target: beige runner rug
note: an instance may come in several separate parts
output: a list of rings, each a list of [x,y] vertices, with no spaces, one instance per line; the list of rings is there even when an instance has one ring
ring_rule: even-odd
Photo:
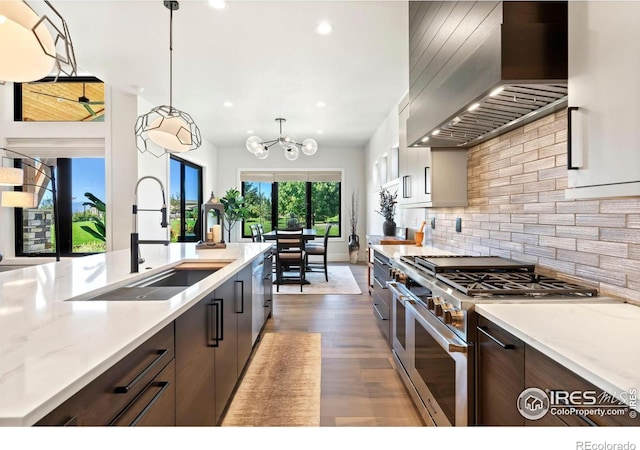
[[[221,426],[320,426],[321,356],[321,333],[265,333],[259,346],[230,405]]]

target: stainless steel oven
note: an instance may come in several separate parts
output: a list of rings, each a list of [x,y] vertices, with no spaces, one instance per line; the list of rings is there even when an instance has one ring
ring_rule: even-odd
[[[472,383],[473,352],[467,343],[458,336],[432,314],[421,298],[412,293],[405,285],[397,282],[390,282],[389,286],[393,296],[394,313],[393,334],[393,350],[396,361],[401,367],[400,373],[425,421],[428,425],[443,426],[465,426],[473,422],[470,419],[472,411],[471,403],[473,398]]]

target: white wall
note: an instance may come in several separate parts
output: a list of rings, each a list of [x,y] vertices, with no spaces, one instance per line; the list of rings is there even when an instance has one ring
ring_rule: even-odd
[[[234,187],[240,190],[241,186],[239,175],[242,170],[266,170],[291,169],[308,170],[321,169],[344,170],[342,189],[342,221],[341,238],[329,239],[328,250],[328,259],[332,261],[348,261],[347,239],[350,232],[349,225],[348,205],[350,201],[352,189],[357,188],[360,193],[360,210],[357,231],[361,241],[361,261],[366,253],[366,242],[364,238],[366,227],[366,211],[364,203],[364,197],[366,181],[366,174],[364,170],[364,148],[350,148],[324,147],[320,140],[318,152],[312,156],[307,156],[302,153],[296,161],[287,161],[282,150],[273,147],[270,156],[264,160],[259,160],[245,149],[244,143],[232,148],[218,148],[217,187],[214,193],[218,196],[223,196],[228,189]],[[237,224],[232,234],[232,241],[240,241],[241,229]]]
[[[384,218],[374,211],[379,210],[379,194],[380,186],[377,182],[378,178],[374,173],[377,169],[375,164],[381,157],[390,156],[391,149],[399,146],[399,128],[398,105],[395,105],[373,135],[366,146],[366,169],[367,177],[366,196],[367,200],[366,211],[367,234],[376,235],[382,235],[382,225]],[[426,209],[422,208],[401,209],[396,208],[396,226],[409,228],[409,237],[413,236],[413,232],[418,228],[426,216]],[[399,191],[400,187],[397,179],[386,182],[384,186],[392,193]]]

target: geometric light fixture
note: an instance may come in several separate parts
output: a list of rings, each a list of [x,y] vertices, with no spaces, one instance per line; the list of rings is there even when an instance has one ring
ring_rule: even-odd
[[[40,186],[43,189],[52,193],[52,197],[54,220],[54,232],[56,245],[55,251],[56,261],[60,261],[60,229],[58,211],[58,198],[56,186],[55,167],[51,165],[40,164],[48,169],[48,172],[37,167],[38,161],[31,157],[13,150],[0,147],[0,153],[4,152],[18,155],[22,161],[22,165],[28,166],[51,182],[51,188]],[[35,208],[37,205],[35,192],[17,191],[2,191],[0,194],[0,207],[26,208]],[[0,163],[0,180],[7,182],[2,185],[21,186],[37,186],[33,184],[24,183],[23,176],[23,170],[19,168],[11,168],[3,167]],[[0,162],[6,158],[13,159],[3,155],[0,158]],[[18,173],[20,173],[20,178],[18,179]]]
[[[136,143],[138,150],[142,153],[148,152],[157,157],[162,156],[167,153],[178,153],[196,150],[202,143],[200,131],[189,114],[173,107],[172,98],[172,81],[173,68],[172,59],[173,47],[172,43],[173,27],[173,11],[179,9],[179,2],[166,0],[162,3],[170,12],[169,66],[170,70],[169,104],[156,107],[146,114],[139,116],[135,125]]]
[[[0,2],[0,70],[0,81],[26,82],[39,80],[49,75],[55,67],[55,80],[61,73],[71,77],[77,75],[77,68],[73,46],[66,22],[47,0],[43,3],[55,14],[39,16],[25,1],[9,0]]]
[[[318,146],[317,142],[313,139],[305,139],[301,144],[296,142],[293,138],[282,134],[282,123],[287,121],[283,117],[274,119],[279,122],[280,134],[278,138],[268,141],[264,141],[257,136],[252,136],[247,139],[246,144],[247,150],[255,155],[259,159],[266,159],[269,155],[269,149],[277,143],[284,151],[285,157],[289,160],[295,160],[299,157],[300,150],[305,154],[310,156],[316,153]]]

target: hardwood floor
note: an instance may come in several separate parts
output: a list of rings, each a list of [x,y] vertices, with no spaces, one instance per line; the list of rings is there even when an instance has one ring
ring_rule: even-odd
[[[266,325],[265,332],[282,332],[301,331],[322,333],[322,359],[321,426],[421,426],[422,422],[395,368],[390,350],[376,325],[367,286],[367,265],[349,265],[363,294],[356,295],[278,295],[274,294],[274,305],[273,316]]]

